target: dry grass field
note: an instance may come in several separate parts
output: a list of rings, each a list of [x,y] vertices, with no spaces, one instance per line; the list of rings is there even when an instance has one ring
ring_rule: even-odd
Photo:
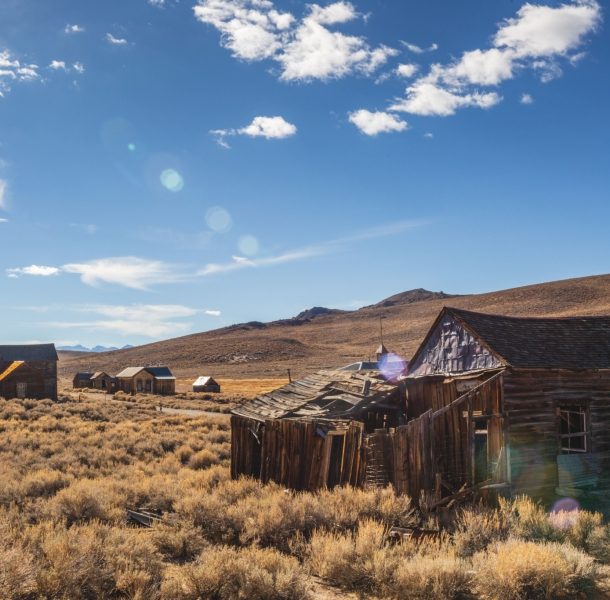
[[[389,526],[436,525],[432,516],[415,512],[408,497],[396,497],[390,488],[368,491],[342,488],[314,493],[296,493],[247,479],[232,481],[229,476],[230,434],[228,417],[191,417],[159,414],[152,405],[107,400],[51,401],[0,401],[0,596],[3,600],[74,599],[188,600],[205,599],[286,599],[362,597],[404,599],[451,599],[478,598],[500,600],[605,597],[610,556],[610,529],[598,515],[586,512],[551,515],[525,498],[503,504],[497,511],[475,507],[458,513],[455,526],[438,540],[391,543],[386,535]],[[164,520],[148,530],[127,524],[125,509],[138,506],[164,512]]]
[[[285,381],[289,367],[294,378],[321,368],[334,367],[369,358],[379,343],[379,319],[383,316],[384,340],[389,348],[407,358],[411,356],[443,306],[448,305],[476,311],[519,316],[557,316],[610,314],[610,274],[591,277],[553,282],[488,293],[458,296],[415,290],[396,295],[371,306],[354,311],[337,311],[312,317],[296,318],[270,323],[249,323],[162,341],[129,349],[99,354],[61,353],[59,366],[62,376],[71,378],[78,370],[105,370],[113,374],[128,365],[168,364],[182,383],[190,383],[197,375],[211,375],[216,378],[249,379],[275,378]]]

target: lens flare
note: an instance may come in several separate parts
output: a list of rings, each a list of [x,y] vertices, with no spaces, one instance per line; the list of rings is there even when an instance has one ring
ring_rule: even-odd
[[[184,186],[184,181],[182,177],[179,172],[172,168],[163,170],[160,176],[160,180],[163,186],[170,191],[174,192],[178,192],[182,190]]]
[[[580,508],[580,504],[575,498],[565,497],[558,500],[552,505],[551,509],[551,513],[557,513],[561,512],[565,513],[569,512],[578,511]]]
[[[389,353],[382,356],[379,362],[379,369],[386,380],[393,382],[397,381],[402,376],[406,375],[408,366],[408,362],[398,355],[393,353]]]
[[[128,143],[127,147],[130,152],[135,152],[136,148],[136,147],[135,143]]]
[[[217,206],[209,209],[205,215],[206,222],[210,229],[218,233],[226,233],[232,228],[232,219],[230,214],[222,207]]]
[[[239,238],[238,247],[241,253],[247,256],[253,256],[257,254],[259,250],[259,242],[254,236],[250,235],[245,235]]]

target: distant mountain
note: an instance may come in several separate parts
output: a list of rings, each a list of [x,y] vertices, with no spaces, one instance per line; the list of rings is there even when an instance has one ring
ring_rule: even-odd
[[[292,318],[266,323],[255,321],[138,346],[131,349],[93,354],[67,353],[60,358],[60,374],[70,379],[76,371],[90,369],[115,373],[127,366],[154,364],[170,366],[178,377],[193,377],[203,373],[221,377],[245,378],[285,377],[289,368],[293,378],[323,368],[330,368],[369,359],[379,344],[382,325],[384,343],[389,350],[407,359],[411,357],[444,305],[489,313],[520,316],[610,315],[610,274],[584,278],[553,282],[479,294],[455,295],[418,288],[396,294],[370,306],[350,311],[341,311],[320,307],[309,309]],[[367,288],[367,293],[374,293],[374,281]]]
[[[82,345],[78,344],[73,346],[61,346],[57,347],[57,350],[62,351],[92,353],[99,353],[113,351],[120,349],[114,346],[108,347],[100,345],[97,345],[91,348],[86,347]],[[122,350],[133,348],[135,346],[129,344],[119,348]]]

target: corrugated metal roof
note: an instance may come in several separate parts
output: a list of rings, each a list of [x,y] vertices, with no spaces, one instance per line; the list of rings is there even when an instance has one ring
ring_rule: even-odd
[[[6,378],[20,367],[25,364],[24,361],[13,361],[0,375],[0,381],[2,381]]]
[[[194,386],[204,386],[211,382],[212,383],[216,383],[216,381],[210,376],[200,376],[191,384]]]
[[[58,360],[58,356],[54,344],[28,344],[26,345],[0,345],[0,358],[6,362],[13,361],[29,361]]]
[[[146,367],[146,370],[152,374],[153,374],[156,379],[164,379],[168,380],[171,379],[175,379],[170,369],[166,366],[156,366],[152,367]]]
[[[353,418],[354,414],[374,405],[399,396],[399,387],[384,380],[378,372],[330,371],[321,371],[262,395],[232,411],[234,414],[262,421],[269,419],[286,418],[320,418],[343,419]],[[368,385],[368,392],[364,393]]]

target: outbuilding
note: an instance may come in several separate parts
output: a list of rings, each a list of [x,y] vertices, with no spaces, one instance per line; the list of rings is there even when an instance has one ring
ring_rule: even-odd
[[[27,345],[0,345],[0,373],[5,373],[13,364],[18,362],[27,363],[27,367],[22,365],[14,368],[16,373],[11,372],[11,378],[23,374],[26,379],[16,382],[22,384],[19,388],[24,395],[18,397],[37,398],[35,399],[46,398],[57,400],[57,368],[58,356],[54,344],[29,344]],[[42,389],[40,389],[39,375],[32,377],[34,372],[40,373],[42,378]],[[26,371],[31,375],[25,377]],[[35,370],[28,372],[28,368]]]
[[[92,372],[79,372],[74,375],[73,381],[73,388],[76,389],[88,388],[92,387],[92,383],[91,379],[95,373]]]
[[[155,367],[128,367],[116,375],[117,389],[130,394],[143,393],[147,393],[163,395],[170,395],[175,393],[175,378],[168,367],[164,366],[159,366]]]
[[[109,375],[106,372],[102,371],[93,374],[90,379],[90,387],[99,390],[109,392],[113,392],[116,388],[116,378]]]
[[[192,392],[199,392],[220,393],[221,389],[220,385],[210,376],[200,376],[193,382],[192,387]]]

